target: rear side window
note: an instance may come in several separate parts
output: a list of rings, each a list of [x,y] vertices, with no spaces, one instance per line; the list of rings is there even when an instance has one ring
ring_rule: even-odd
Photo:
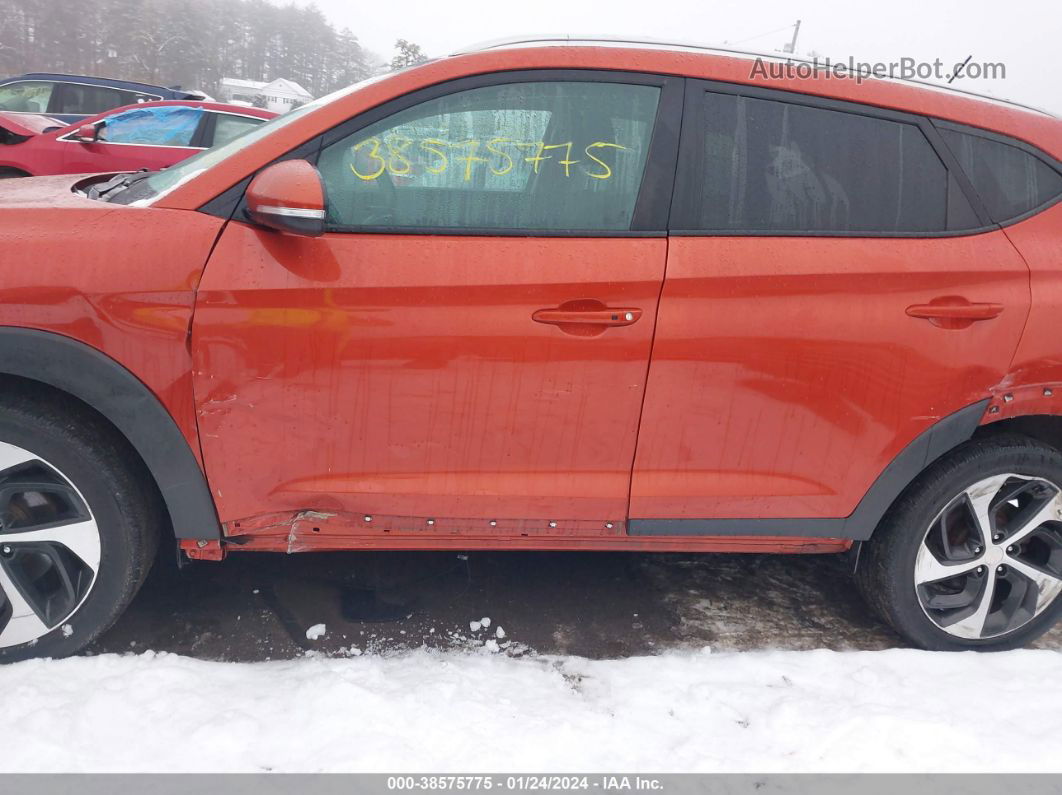
[[[54,83],[42,81],[25,81],[0,86],[0,110],[14,112],[45,113],[48,109],[49,102],[54,88]]]
[[[700,163],[689,191],[700,201],[695,228],[703,230],[779,233],[929,233],[954,228],[969,228],[978,224],[971,209],[921,130],[916,125],[857,114],[771,100],[708,92],[704,106],[704,137]]]
[[[225,114],[215,114],[216,118],[213,141],[211,145],[215,146],[226,143],[262,123],[263,119]]]
[[[49,111],[55,113],[93,115],[126,104],[125,97],[129,93],[106,87],[67,83],[61,85],[57,107]]]
[[[329,224],[352,229],[366,226],[431,229],[628,230],[646,163],[660,89],[654,86],[599,82],[566,82],[556,81],[484,86],[429,100],[369,126],[323,149],[318,164],[327,192]]]
[[[1046,203],[1062,193],[1062,176],[1044,161],[1018,147],[980,136],[942,128],[941,133],[982,200],[992,220],[1001,223],[1012,219]]]

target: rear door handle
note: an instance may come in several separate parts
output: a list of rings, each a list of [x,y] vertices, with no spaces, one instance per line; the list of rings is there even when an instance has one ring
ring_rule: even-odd
[[[1004,306],[999,303],[986,302],[980,303],[972,303],[961,297],[945,297],[932,300],[929,304],[917,304],[907,307],[906,314],[915,318],[925,319],[942,328],[955,329],[966,328],[974,322],[996,318],[1003,312]]]

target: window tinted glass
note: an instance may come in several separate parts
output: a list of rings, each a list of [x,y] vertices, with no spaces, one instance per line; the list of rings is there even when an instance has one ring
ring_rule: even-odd
[[[707,93],[703,161],[696,185],[701,201],[698,223],[699,229],[792,232],[924,232],[946,230],[949,214],[948,172],[918,127],[856,114],[725,94]],[[967,204],[961,194],[953,192],[951,214],[955,218],[965,217],[958,203]]]
[[[111,143],[146,144],[161,146],[186,147],[190,145],[203,113],[202,109],[197,107],[178,106],[160,107],[146,106],[123,112],[107,118],[106,123],[99,131],[99,139]]]
[[[120,105],[127,105],[159,100],[161,97],[142,93],[127,91],[117,91]]]
[[[16,112],[45,113],[48,109],[48,105],[54,86],[52,82],[28,81],[0,86],[0,110]]]
[[[263,122],[263,119],[223,114],[216,114],[216,123],[212,145],[224,144]]]
[[[123,92],[111,88],[76,84],[63,84],[58,107],[50,111],[55,113],[74,114],[96,114],[112,108],[119,107],[123,104]]]
[[[318,164],[327,191],[329,223],[343,227],[376,226],[423,228],[486,228],[544,230],[628,230],[646,161],[659,92],[658,87],[588,82],[541,82],[481,87],[427,101],[359,131],[323,150]]]
[[[1003,222],[1034,208],[1057,196],[1062,190],[1062,176],[1044,162],[1019,148],[975,135],[942,129],[941,133],[984,203],[989,214],[995,222]]]

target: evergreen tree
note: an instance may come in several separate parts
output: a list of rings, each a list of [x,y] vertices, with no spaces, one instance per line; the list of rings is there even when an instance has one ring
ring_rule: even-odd
[[[135,80],[202,90],[215,95],[222,77],[269,81],[282,76],[298,83],[315,95],[324,94],[370,76],[372,59],[350,29],[337,30],[315,4],[277,6],[267,0],[77,0],[0,0],[0,76],[33,71],[65,72]],[[416,45],[411,45],[417,58],[424,59]]]

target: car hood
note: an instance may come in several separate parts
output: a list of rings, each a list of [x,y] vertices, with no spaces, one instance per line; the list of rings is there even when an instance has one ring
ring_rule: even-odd
[[[89,199],[74,191],[74,186],[90,177],[98,175],[85,174],[73,175],[64,175],[0,180],[0,211],[10,208],[25,209],[31,207],[46,207],[50,208],[99,206],[101,209],[114,208],[114,205]],[[104,174],[100,179],[105,179],[111,174]]]
[[[13,134],[21,136],[31,136],[40,134],[50,130],[59,129],[69,125],[46,115],[8,112],[0,111],[0,126]]]

